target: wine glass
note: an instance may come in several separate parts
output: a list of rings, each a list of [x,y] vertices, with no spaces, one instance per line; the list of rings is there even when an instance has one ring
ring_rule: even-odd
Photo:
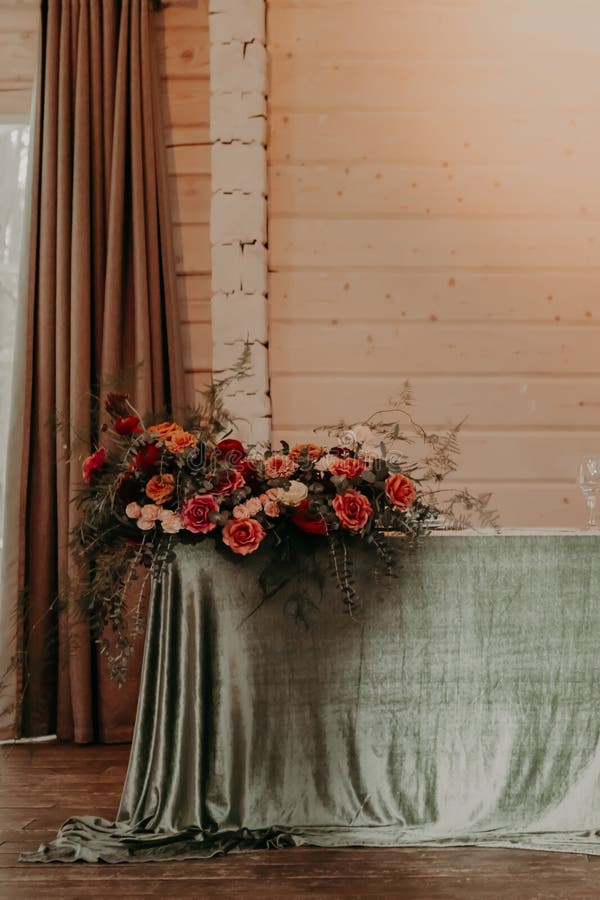
[[[579,470],[578,481],[579,486],[586,499],[588,507],[588,521],[586,526],[586,530],[598,530],[598,525],[596,519],[597,498],[600,493],[600,456],[586,456],[581,459]]]

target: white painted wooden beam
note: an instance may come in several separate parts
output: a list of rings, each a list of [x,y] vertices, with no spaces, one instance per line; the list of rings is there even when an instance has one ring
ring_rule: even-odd
[[[212,192],[210,232],[212,263],[212,300],[213,370],[220,373],[236,362],[245,341],[252,341],[252,376],[233,388],[227,399],[228,406],[239,422],[239,435],[248,442],[268,441],[270,436],[270,407],[268,362],[266,170],[266,116],[267,64],[265,22],[265,0],[209,0],[211,104],[210,134],[212,145],[211,187]]]

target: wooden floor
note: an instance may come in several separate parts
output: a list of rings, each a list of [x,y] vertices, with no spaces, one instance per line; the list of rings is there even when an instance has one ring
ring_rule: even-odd
[[[213,860],[135,865],[25,865],[18,862],[19,854],[51,839],[62,820],[74,814],[95,814],[114,819],[127,762],[128,746],[81,747],[61,745],[20,745],[0,748],[0,899],[39,898],[50,900],[163,897],[262,900],[266,898],[400,898],[410,900],[600,900],[600,858],[577,855],[463,848],[440,850],[400,849],[368,849],[324,850],[303,848],[237,855]]]

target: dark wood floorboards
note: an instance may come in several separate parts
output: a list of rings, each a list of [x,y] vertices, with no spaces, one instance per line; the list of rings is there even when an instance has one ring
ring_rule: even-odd
[[[578,855],[467,848],[440,850],[400,849],[365,849],[325,850],[304,848],[237,855],[214,860],[136,865],[21,865],[18,854],[51,839],[62,820],[72,815],[91,813],[114,819],[126,767],[129,747],[119,746],[18,745],[0,747],[0,900],[70,900],[74,898],[207,898],[257,900],[265,898],[401,898],[405,900],[575,900],[600,900],[600,858]]]

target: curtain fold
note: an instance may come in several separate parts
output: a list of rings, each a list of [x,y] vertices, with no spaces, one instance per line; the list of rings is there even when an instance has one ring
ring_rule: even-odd
[[[88,633],[73,604],[62,602],[79,577],[69,551],[69,536],[76,521],[75,497],[81,486],[81,461],[96,444],[100,422],[94,400],[107,385],[128,389],[140,410],[180,409],[184,404],[184,387],[160,103],[148,0],[50,0],[43,4],[38,85],[31,162],[31,206],[29,252],[22,281],[22,316],[16,353],[9,477],[15,491],[7,502],[0,640],[1,669],[9,668],[0,700],[0,738],[56,733],[62,740],[127,740],[131,733],[137,693],[135,678],[120,692],[107,682],[102,661],[97,664]]]

